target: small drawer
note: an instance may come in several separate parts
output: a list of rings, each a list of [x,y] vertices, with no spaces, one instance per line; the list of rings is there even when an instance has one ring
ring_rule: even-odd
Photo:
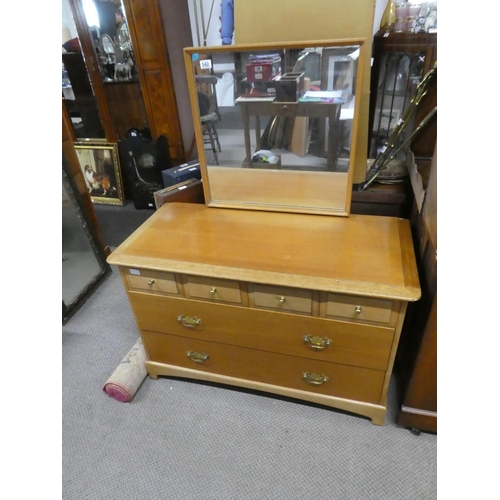
[[[173,273],[165,272],[160,272],[149,270],[142,270],[130,268],[125,270],[126,279],[130,289],[141,290],[153,292],[158,292],[179,295],[178,287]]]
[[[184,279],[185,280],[184,285],[186,297],[191,298],[196,298],[218,302],[227,302],[241,305],[242,301],[239,282],[235,281],[201,277],[197,276],[185,276]]]
[[[336,317],[362,321],[369,321],[386,324],[390,323],[393,306],[393,301],[389,300],[360,297],[348,296],[337,294],[328,294],[327,299],[326,313],[328,317]]]
[[[308,290],[297,289],[284,287],[276,287],[264,285],[253,284],[249,285],[250,299],[250,303],[253,307],[271,309],[286,312],[294,312],[312,315],[312,292]]]

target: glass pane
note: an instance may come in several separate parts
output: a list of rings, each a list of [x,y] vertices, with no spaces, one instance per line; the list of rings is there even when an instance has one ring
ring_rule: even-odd
[[[121,2],[102,2],[87,0],[83,3],[86,18],[103,82],[107,83],[129,81],[138,81],[138,77],[133,50],[124,7]]]
[[[410,102],[416,88],[422,79],[425,55],[421,53],[392,52],[382,55],[378,85],[370,151],[370,158],[376,158],[385,144],[390,134],[403,116]],[[400,152],[400,159],[404,159],[404,152]],[[407,130],[413,130],[410,122]],[[399,140],[403,141],[404,135]]]
[[[62,94],[63,102],[70,117],[73,130],[77,139],[105,139],[105,134],[96,100],[88,73],[78,36],[74,20],[68,0],[62,0]]]
[[[97,259],[96,254],[90,242],[90,237],[85,228],[85,223],[80,217],[77,207],[71,198],[63,181],[62,190],[62,299],[68,309],[90,288],[104,271]]]

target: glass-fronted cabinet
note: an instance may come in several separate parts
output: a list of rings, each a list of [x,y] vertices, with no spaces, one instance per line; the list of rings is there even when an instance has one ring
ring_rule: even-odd
[[[432,67],[437,58],[437,33],[386,33],[382,31],[375,35],[373,45],[373,64],[372,69],[369,132],[369,142],[368,146],[369,158],[376,158],[385,144],[390,134],[399,122],[408,106],[416,88],[424,76]],[[426,134],[430,137],[435,136],[435,122],[420,134],[412,144],[412,150],[415,156],[432,157],[435,141],[427,141],[421,138]],[[436,101],[436,90],[433,86],[413,117],[413,123],[408,124],[406,132],[410,134],[414,124],[418,124],[435,105]]]

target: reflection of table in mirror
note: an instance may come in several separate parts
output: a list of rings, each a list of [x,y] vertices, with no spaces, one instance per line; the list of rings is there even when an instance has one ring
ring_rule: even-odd
[[[329,119],[328,141],[327,154],[327,171],[335,170],[337,164],[339,153],[340,129],[340,116],[341,108],[343,103],[317,102],[276,102],[274,97],[253,98],[241,97],[234,101],[240,105],[244,130],[244,136],[246,156],[243,166],[248,167],[252,167],[251,156],[250,123],[250,116],[255,116],[256,151],[261,150],[261,139],[260,116],[285,117],[294,119],[297,117],[303,117]]]

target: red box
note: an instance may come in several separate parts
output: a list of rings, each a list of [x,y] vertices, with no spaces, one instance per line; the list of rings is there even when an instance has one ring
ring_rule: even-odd
[[[252,82],[261,81],[267,81],[272,80],[273,76],[273,67],[272,63],[254,63],[246,65],[247,80]]]

